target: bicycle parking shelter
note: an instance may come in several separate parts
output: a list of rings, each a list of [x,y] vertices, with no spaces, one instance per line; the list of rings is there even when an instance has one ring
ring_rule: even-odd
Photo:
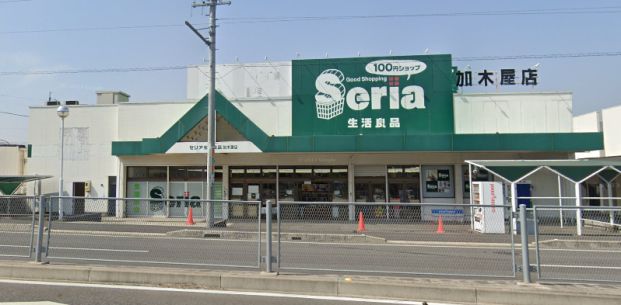
[[[532,199],[558,199],[561,216],[561,225],[564,218],[562,209],[563,205],[563,199],[571,199],[575,201],[575,216],[577,235],[582,235],[582,212],[579,208],[583,205],[583,199],[599,199],[606,200],[611,208],[620,197],[613,197],[613,183],[621,174],[621,161],[601,159],[581,159],[577,160],[472,160],[466,161],[469,165],[470,180],[477,169],[484,169],[509,184],[509,196],[513,213],[517,212],[518,204],[525,204],[529,206]],[[549,171],[557,176],[558,196],[547,197],[520,196],[518,192],[518,183],[527,179],[541,171]],[[582,184],[595,176],[606,184],[607,195],[594,198],[583,196]],[[573,184],[574,193],[572,197],[563,195],[563,180]],[[610,215],[610,224],[615,225],[615,215],[611,210]]]

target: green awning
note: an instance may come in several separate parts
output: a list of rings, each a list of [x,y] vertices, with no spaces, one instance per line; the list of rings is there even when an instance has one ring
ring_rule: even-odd
[[[29,176],[0,176],[0,193],[6,195],[12,195],[19,187],[23,183],[45,179],[52,177],[53,176],[45,176],[31,175]]]
[[[579,182],[599,172],[600,176],[615,178],[621,171],[621,161],[616,161],[600,159],[595,160],[587,159],[582,159],[578,160],[477,160],[466,161],[475,166],[486,169],[492,172],[496,175],[511,182],[515,182],[529,173],[542,168],[548,168],[575,182]]]

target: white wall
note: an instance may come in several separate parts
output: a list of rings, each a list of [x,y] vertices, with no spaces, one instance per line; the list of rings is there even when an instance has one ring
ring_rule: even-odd
[[[574,132],[604,132],[604,150],[600,150],[581,153],[576,153],[576,158],[588,158],[611,157],[621,156],[621,119],[621,106],[617,106],[577,116],[573,118]]]
[[[23,175],[23,171],[25,159],[24,152],[25,148],[21,148],[18,146],[0,146],[0,175]]]
[[[601,112],[593,112],[573,117],[573,132],[601,132]],[[593,151],[584,152],[576,153],[575,155],[577,159],[590,158],[598,158],[604,156],[604,150],[595,150]]]
[[[196,104],[196,100],[191,102],[178,102],[156,103],[126,103],[118,104],[118,141],[138,141],[144,138],[152,138],[159,137],[184,115],[190,108]]]
[[[217,71],[216,88],[244,114],[268,135],[281,136],[291,136],[292,115],[291,108],[291,62],[265,62],[261,63],[233,64],[217,65]],[[187,98],[192,99],[199,99],[208,93],[209,88],[208,65],[189,68],[187,74]]]
[[[92,189],[88,196],[94,197],[107,195],[108,176],[118,176],[118,162],[116,157],[111,155],[111,142],[117,139],[117,105],[89,105],[87,106],[70,106],[70,115],[65,119],[64,184],[65,194],[72,194],[73,182],[91,181]],[[32,157],[27,161],[26,174],[52,175],[52,178],[43,180],[42,187],[42,193],[57,193],[60,164],[60,120],[57,116],[55,107],[31,107],[30,112],[28,136],[28,141],[32,146]]]
[[[617,156],[621,156],[621,106],[617,106],[602,110],[602,128],[604,132],[604,141],[605,151],[604,155],[607,157]]]
[[[559,93],[496,93],[474,94],[454,94],[454,108],[455,130],[456,134],[503,133],[539,133],[572,132],[572,93],[557,92]]]

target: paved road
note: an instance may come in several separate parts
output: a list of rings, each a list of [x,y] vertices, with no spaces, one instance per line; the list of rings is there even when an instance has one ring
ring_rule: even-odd
[[[35,283],[0,280],[0,304],[7,302],[39,302],[43,301],[75,305],[108,305],[113,304],[136,305],[142,304],[155,305],[181,304],[188,305],[245,305],[249,304],[260,305],[315,305],[324,304],[347,305],[394,304],[422,304],[418,302],[405,302],[339,298],[333,297],[305,296],[265,293],[231,292],[222,291],[192,290],[130,286],[120,286],[64,283]]]
[[[455,245],[422,243],[414,244],[371,244],[304,242],[289,242],[281,243],[281,267],[283,271],[296,272],[353,273],[362,272],[386,275],[429,274],[480,275],[498,277],[511,277],[513,259],[510,245],[464,244]],[[48,260],[55,262],[125,265],[152,265],[200,268],[243,268],[258,269],[258,256],[264,254],[264,249],[260,249],[258,240],[234,240],[155,237],[56,233],[52,235]],[[621,249],[579,249],[545,248],[541,253],[544,275],[548,277],[612,280],[621,281]],[[0,255],[28,255],[29,234],[25,232],[3,232],[0,236]],[[535,252],[531,251],[532,262],[535,262]],[[521,258],[517,256],[515,261],[519,264]],[[274,242],[274,254],[278,245]]]

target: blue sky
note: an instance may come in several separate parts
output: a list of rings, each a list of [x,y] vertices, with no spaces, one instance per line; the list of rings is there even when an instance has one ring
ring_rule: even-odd
[[[621,4],[617,1],[598,0],[594,1],[512,1],[312,0],[232,0],[232,6],[219,6],[218,63],[263,61],[266,56],[272,61],[295,59],[297,53],[303,58],[342,57],[356,56],[358,52],[363,56],[402,55],[421,54],[428,48],[430,54],[448,53],[458,58],[468,57],[621,51]],[[123,73],[97,73],[1,76],[2,72],[38,70],[54,70],[192,65],[201,63],[207,55],[206,48],[183,24],[186,19],[196,24],[209,22],[199,9],[191,9],[191,0],[117,0],[95,1],[73,0],[36,0],[12,2],[0,0],[0,111],[28,114],[28,106],[42,105],[50,90],[58,100],[79,100],[83,103],[94,103],[96,90],[122,90],[131,94],[133,101],[172,100],[184,99],[186,78],[184,70]],[[453,64],[463,68],[469,64],[473,71],[513,68],[519,71],[539,62],[539,86],[532,88],[469,88],[465,92],[558,91],[574,92],[574,113],[578,114],[620,104],[621,100],[615,89],[621,62],[621,56],[471,61],[458,61]],[[320,16],[392,15],[505,11],[509,10],[543,12],[552,9],[588,8],[607,7],[604,13],[481,15],[396,18],[379,18],[261,23],[240,23],[240,18]],[[0,113],[0,139],[20,143],[27,143],[27,119]],[[132,26],[141,25],[179,25],[153,28],[17,33],[15,31]]]

